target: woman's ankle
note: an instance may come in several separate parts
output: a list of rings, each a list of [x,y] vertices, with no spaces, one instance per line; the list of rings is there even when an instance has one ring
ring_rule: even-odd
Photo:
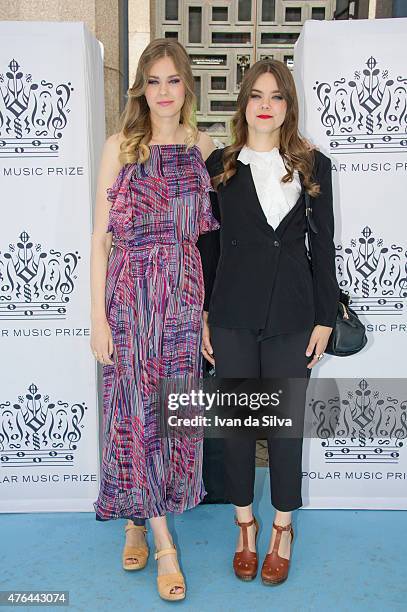
[[[243,523],[251,522],[254,518],[252,504],[249,505],[244,507],[235,506],[235,516],[237,521]]]
[[[172,547],[173,545],[173,539],[170,533],[168,532],[166,533],[161,533],[154,536],[154,540],[155,544],[157,550],[161,550],[165,548]]]
[[[292,521],[292,512],[288,512],[280,511],[277,510],[274,519],[274,523],[280,526],[284,527],[289,525]]]

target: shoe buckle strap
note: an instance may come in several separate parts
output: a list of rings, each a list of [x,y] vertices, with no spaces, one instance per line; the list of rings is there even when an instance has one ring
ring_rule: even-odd
[[[292,527],[291,523],[286,526],[284,526],[276,525],[273,521],[273,526],[276,530],[277,532],[275,540],[273,547],[272,554],[275,555],[280,558],[278,554],[279,547],[281,539],[281,536],[282,532],[289,531],[290,531],[292,535]]]
[[[256,520],[254,516],[253,516],[252,520],[248,522],[239,522],[236,516],[235,519],[235,524],[239,526],[242,530],[243,542],[243,551],[249,551],[248,536],[247,528],[255,524],[256,524]]]
[[[160,559],[162,556],[170,554],[177,554],[176,547],[174,546],[173,548],[169,548],[163,549],[159,551],[156,551],[154,556],[156,561],[157,560]]]
[[[273,522],[273,526],[276,530],[276,531],[281,533],[283,531],[290,531],[292,527],[291,523],[285,526],[280,526]]]
[[[125,527],[125,531],[126,533],[131,530],[141,530],[146,536],[147,532],[147,528],[145,526],[139,525],[126,525]]]
[[[247,522],[239,522],[236,516],[235,519],[235,524],[242,528],[246,528],[252,526],[255,522],[255,518],[253,517],[251,521]]]

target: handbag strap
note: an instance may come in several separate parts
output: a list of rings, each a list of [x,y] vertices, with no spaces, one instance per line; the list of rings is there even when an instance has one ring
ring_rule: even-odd
[[[305,190],[305,213],[307,225],[308,244],[309,248],[307,254],[312,266],[312,244],[311,235],[312,233],[316,234],[318,233],[318,229],[313,218],[313,213],[311,199],[310,195]],[[344,310],[344,314],[345,318],[349,318],[346,310],[349,306],[350,300],[350,296],[346,293],[340,289],[339,303],[340,302]]]
[[[312,232],[316,234],[318,233],[318,230],[313,219],[313,213],[311,200],[310,196],[305,189],[305,214],[307,226],[308,243],[308,247],[307,254],[310,261],[312,264],[312,245],[311,234]]]

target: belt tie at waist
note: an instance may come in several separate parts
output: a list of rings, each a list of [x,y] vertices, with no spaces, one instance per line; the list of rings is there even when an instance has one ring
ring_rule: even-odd
[[[148,258],[148,262],[146,272],[146,277],[148,280],[148,293],[151,297],[151,313],[148,331],[148,336],[149,342],[154,330],[154,326],[155,314],[159,311],[160,304],[167,296],[170,284],[169,273],[169,265],[168,252],[164,244],[156,243],[150,250]]]
[[[164,312],[163,304],[169,293],[172,289],[172,285],[169,270],[169,258],[168,247],[174,246],[185,247],[196,247],[195,242],[187,240],[184,241],[162,242],[139,244],[133,244],[130,242],[125,242],[117,241],[114,246],[121,249],[126,252],[126,258],[129,262],[129,252],[135,252],[148,253],[148,260],[145,275],[147,282],[147,288],[148,294],[151,298],[151,303],[147,304],[150,308],[150,320],[148,328],[148,338],[151,350],[153,342],[152,337],[154,329],[155,318],[156,312]]]

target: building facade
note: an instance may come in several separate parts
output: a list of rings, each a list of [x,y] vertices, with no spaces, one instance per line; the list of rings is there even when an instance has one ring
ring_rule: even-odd
[[[197,100],[196,116],[199,129],[207,131],[216,139],[225,142],[230,141],[229,120],[235,109],[237,96],[244,73],[257,60],[267,58],[281,60],[292,70],[294,46],[306,19],[333,19],[336,0],[314,0],[308,1],[286,0],[176,0],[163,0],[154,4],[154,38],[162,37],[176,39],[184,45],[190,57],[194,77]]]

